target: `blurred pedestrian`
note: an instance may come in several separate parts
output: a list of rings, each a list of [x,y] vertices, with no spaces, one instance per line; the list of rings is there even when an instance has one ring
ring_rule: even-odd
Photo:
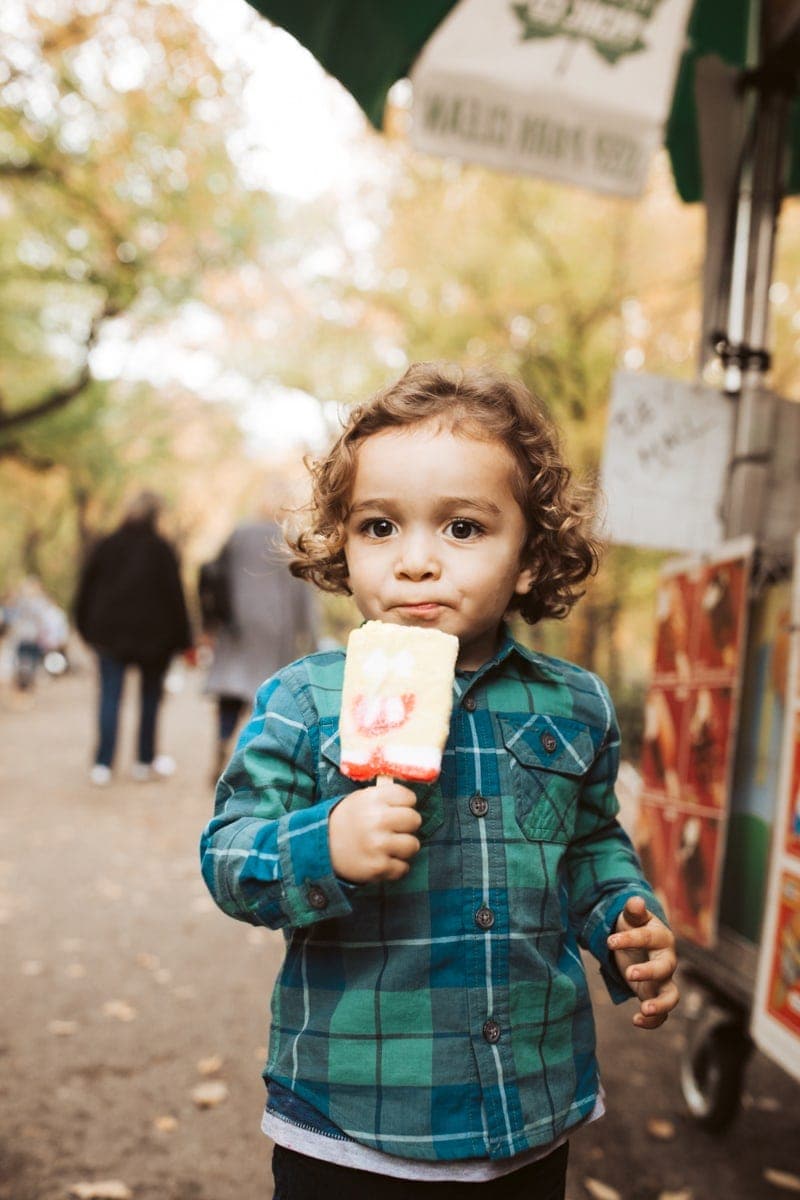
[[[273,498],[264,500],[259,518],[236,526],[214,561],[201,570],[200,591],[204,628],[213,645],[213,658],[205,690],[216,699],[216,753],[212,771],[215,782],[231,752],[234,733],[246,707],[250,705],[260,684],[294,659],[316,647],[316,619],[312,588],[290,575],[285,555],[278,549],[282,542],[282,530],[275,517],[277,507]]]
[[[140,702],[137,756],[131,775],[142,782],[172,774],[174,763],[169,757],[156,754],[157,723],[166,672],[174,654],[190,649],[192,637],[176,552],[156,528],[163,504],[159,495],[145,490],[134,499],[118,529],[98,542],[90,553],[81,574],[74,606],[78,631],[97,654],[99,677],[98,740],[90,780],[100,786],[110,782],[116,746],[119,716],[126,667],[137,666],[140,677]]]
[[[45,654],[50,649],[51,633],[57,618],[64,618],[64,614],[47,595],[41,582],[36,576],[26,576],[4,604],[4,617],[12,666],[11,671],[14,686],[20,692],[29,692],[34,689],[39,667]]]

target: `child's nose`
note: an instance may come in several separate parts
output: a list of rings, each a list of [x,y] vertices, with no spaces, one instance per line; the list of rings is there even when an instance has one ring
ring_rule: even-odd
[[[440,573],[440,565],[433,540],[425,535],[410,535],[402,540],[395,566],[395,574],[399,577],[413,579],[438,578]]]

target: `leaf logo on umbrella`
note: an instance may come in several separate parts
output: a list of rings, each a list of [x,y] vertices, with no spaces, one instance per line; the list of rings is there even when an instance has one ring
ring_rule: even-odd
[[[601,57],[613,66],[625,55],[641,51],[647,46],[643,34],[661,0],[529,0],[525,3],[514,3],[510,6],[522,25],[522,40],[563,36],[589,42]]]

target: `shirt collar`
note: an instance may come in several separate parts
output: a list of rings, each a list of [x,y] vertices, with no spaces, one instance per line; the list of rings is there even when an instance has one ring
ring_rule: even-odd
[[[501,638],[499,647],[494,656],[480,667],[469,680],[470,686],[486,674],[513,656],[521,657],[541,680],[557,682],[563,680],[563,673],[552,659],[524,646],[514,638],[508,625],[505,621],[501,627]]]

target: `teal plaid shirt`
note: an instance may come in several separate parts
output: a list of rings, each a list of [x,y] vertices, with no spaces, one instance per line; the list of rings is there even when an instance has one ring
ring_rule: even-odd
[[[615,1002],[631,995],[605,943],[627,898],[637,893],[663,918],[617,815],[614,787],[619,755],[619,732],[607,689],[596,676],[573,665],[529,651],[507,635],[497,655],[477,672],[457,675],[451,727],[438,783],[413,786],[422,818],[420,849],[403,881],[356,886],[336,879],[326,836],[329,811],[356,786],[339,772],[338,722],[344,662],[343,651],[311,655],[282,670],[259,689],[251,719],[217,788],[215,815],[202,835],[202,868],[208,887],[221,909],[237,919],[285,930],[287,954],[273,993],[270,1051],[264,1077],[289,1090],[350,1137],[381,1152],[421,1159],[504,1158],[550,1142],[592,1112],[599,1088],[591,1005],[579,946],[594,954]]]

